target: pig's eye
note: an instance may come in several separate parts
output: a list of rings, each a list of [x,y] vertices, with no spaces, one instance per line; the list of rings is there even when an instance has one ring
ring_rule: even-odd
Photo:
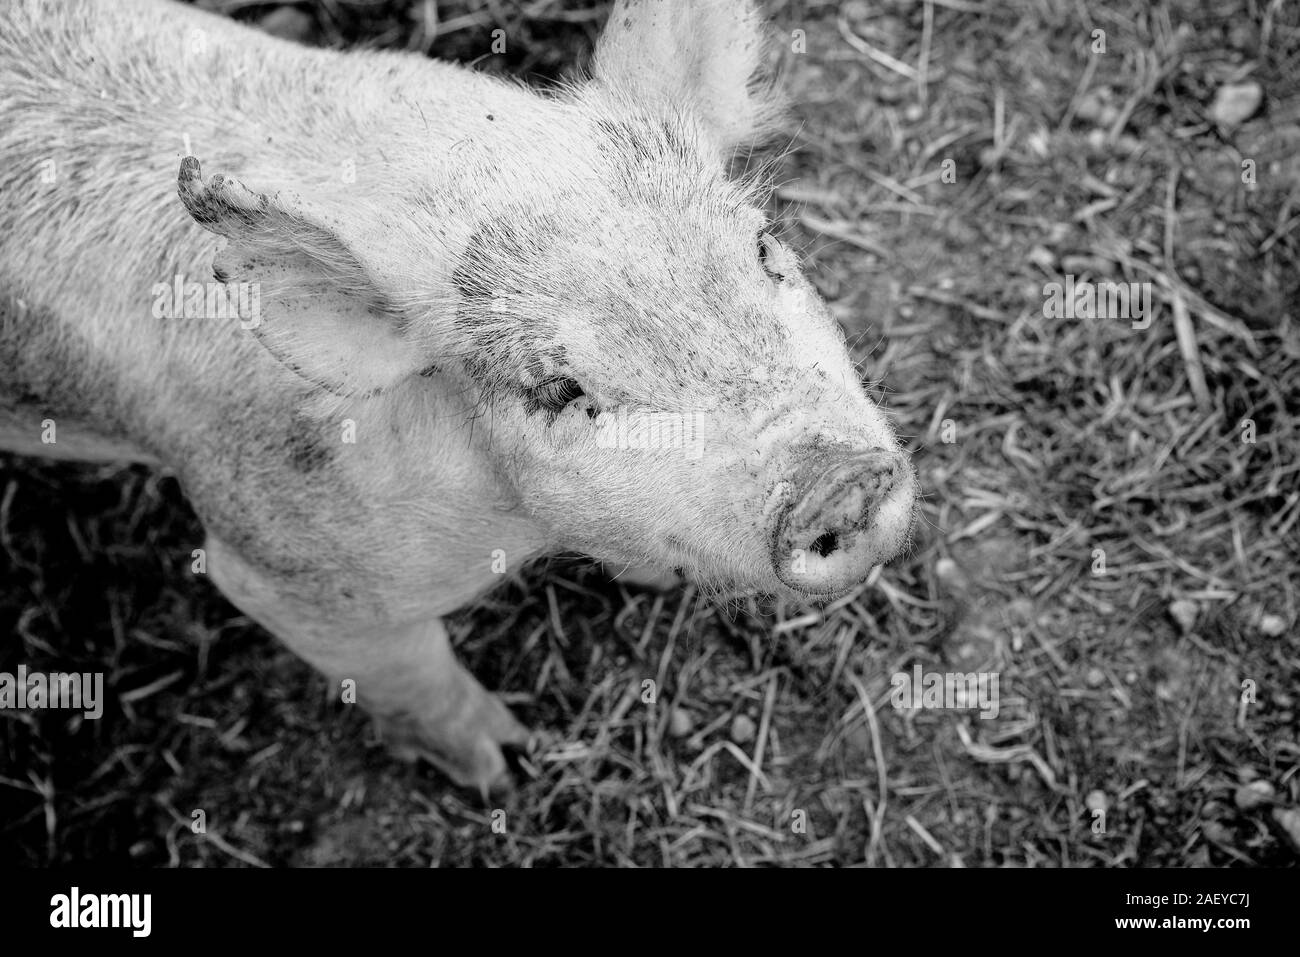
[[[778,282],[784,281],[785,276],[775,266],[777,255],[777,247],[774,239],[770,234],[760,231],[757,236],[758,256],[760,264],[769,277]]]
[[[532,390],[532,397],[540,408],[550,412],[558,412],[566,407],[570,403],[585,394],[580,385],[572,378],[546,380]]]

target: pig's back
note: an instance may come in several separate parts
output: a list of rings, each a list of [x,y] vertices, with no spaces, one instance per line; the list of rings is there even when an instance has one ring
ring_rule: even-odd
[[[48,414],[95,426],[121,450],[133,444],[165,460],[183,456],[195,430],[284,414],[301,397],[286,389],[284,372],[237,323],[153,316],[154,287],[181,274],[188,280],[207,282],[219,239],[191,221],[175,194],[180,156],[199,155],[206,173],[229,173],[262,190],[338,188],[344,160],[354,159],[358,191],[383,189],[385,164],[415,137],[432,152],[453,141],[460,113],[486,88],[493,97],[521,97],[523,92],[451,65],[398,54],[346,54],[301,48],[195,9],[159,0],[46,0],[20,4],[0,22],[0,369],[0,446],[22,448],[11,434]]]

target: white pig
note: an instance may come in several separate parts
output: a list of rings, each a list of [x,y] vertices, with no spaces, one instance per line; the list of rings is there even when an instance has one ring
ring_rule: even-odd
[[[916,482],[883,411],[867,396],[835,321],[763,214],[761,184],[729,178],[732,161],[775,127],[779,98],[761,78],[767,50],[763,23],[750,1],[618,0],[586,79],[548,95],[419,55],[306,49],[189,7],[153,0],[2,0],[0,46],[0,446],[32,454],[141,460],[174,469],[205,527],[208,571],[229,599],[329,677],[351,681],[399,754],[429,759],[460,784],[486,789],[508,781],[506,750],[527,745],[527,730],[454,659],[441,617],[470,602],[524,560],[556,550],[580,550],[611,564],[677,569],[705,584],[821,599],[843,593],[908,545]]]

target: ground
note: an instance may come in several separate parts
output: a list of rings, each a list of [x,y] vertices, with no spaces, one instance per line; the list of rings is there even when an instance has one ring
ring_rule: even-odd
[[[1297,865],[1300,855],[1300,229],[1300,10],[1280,0],[1160,3],[1081,0],[771,3],[793,106],[773,205],[911,448],[925,492],[922,527],[912,552],[830,607],[745,599],[719,605],[686,586],[659,593],[620,586],[577,558],[532,567],[451,622],[461,656],[545,738],[517,794],[492,802],[388,757],[361,713],[338,703],[321,679],[190,572],[190,551],[202,534],[173,477],[141,468],[57,465],[0,455],[0,667],[105,672],[111,700],[102,721],[8,711],[0,719],[0,859],[35,865],[89,861],[142,865],[858,865],[1019,866]],[[292,6],[207,0],[205,4],[313,43],[417,49],[547,83],[583,59],[607,12],[605,3],[381,0]],[[1151,323],[1050,315],[1044,285],[1066,279],[1149,283]],[[894,707],[892,677],[923,672],[985,672],[999,679],[999,711]],[[505,29],[507,53],[490,53],[495,28]],[[1247,104],[1233,114],[1225,85]]]

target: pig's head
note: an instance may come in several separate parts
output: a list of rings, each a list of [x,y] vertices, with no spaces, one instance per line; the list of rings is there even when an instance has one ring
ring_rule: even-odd
[[[770,87],[756,84],[764,47],[759,20],[748,3],[643,2],[616,3],[589,81],[536,104],[535,114],[491,116],[491,125],[458,142],[448,163],[379,219],[363,204],[336,197],[328,205],[252,192],[221,176],[203,184],[194,160],[182,167],[181,194],[195,219],[232,239],[221,270],[287,292],[268,313],[262,340],[298,372],[363,402],[441,379],[475,396],[519,506],[550,530],[554,544],[606,560],[679,568],[700,581],[816,596],[841,594],[905,547],[913,521],[916,480],[882,410],[869,398],[845,348],[843,335],[788,247],[774,236],[753,181],[728,177],[735,157],[768,131],[777,111]],[[422,259],[435,264],[424,273],[409,264]]]

